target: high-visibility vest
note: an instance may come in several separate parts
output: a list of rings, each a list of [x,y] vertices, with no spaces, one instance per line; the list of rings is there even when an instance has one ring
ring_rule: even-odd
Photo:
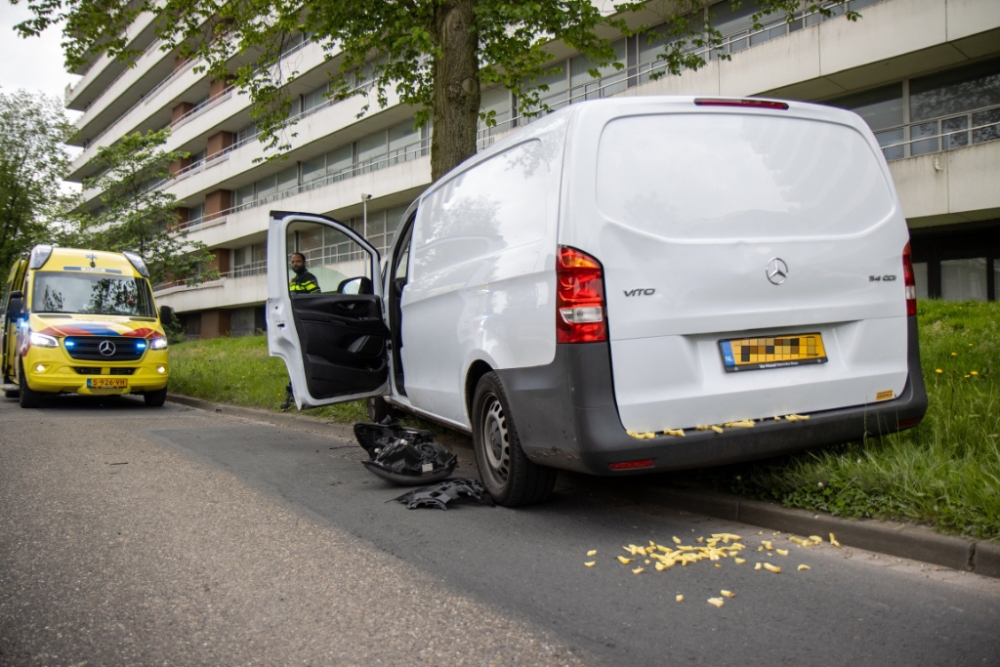
[[[306,272],[301,276],[297,276],[289,281],[289,291],[297,293],[312,293],[321,291],[319,285],[316,283],[315,278],[311,273]]]

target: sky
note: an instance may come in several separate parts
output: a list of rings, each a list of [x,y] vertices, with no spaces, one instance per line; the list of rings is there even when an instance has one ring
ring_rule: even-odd
[[[77,81],[80,77],[67,73],[63,68],[63,59],[61,45],[61,31],[57,28],[50,28],[42,36],[23,39],[12,29],[15,24],[31,16],[23,2],[16,6],[11,6],[8,0],[0,0],[0,88],[5,92],[12,92],[20,88],[32,91],[39,91],[49,96],[56,96],[62,104],[66,85]],[[78,116],[77,112],[68,111],[67,115],[73,120]]]

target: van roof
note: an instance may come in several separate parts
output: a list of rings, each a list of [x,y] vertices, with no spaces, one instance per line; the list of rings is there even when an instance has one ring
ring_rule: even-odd
[[[540,137],[555,132],[565,132],[570,123],[575,123],[594,111],[605,117],[609,108],[620,108],[624,114],[642,109],[652,112],[729,113],[762,114],[802,118],[839,123],[851,126],[867,134],[869,128],[860,117],[853,112],[828,105],[773,98],[746,98],[719,96],[683,96],[649,95],[651,96],[617,97],[579,102],[555,111],[509,133],[459,166],[443,178],[442,182],[481,161],[531,137]],[[787,109],[735,105],[741,101],[766,102],[775,102],[787,105]],[[716,102],[713,106],[695,104],[697,99]],[[725,101],[734,102],[732,106],[717,104]],[[428,191],[436,188],[437,182]]]
[[[120,271],[125,275],[136,277],[141,277],[141,275],[123,254],[110,252],[82,249],[55,247],[50,256],[41,270],[55,271],[64,270],[68,267],[89,267],[92,260],[98,268]]]

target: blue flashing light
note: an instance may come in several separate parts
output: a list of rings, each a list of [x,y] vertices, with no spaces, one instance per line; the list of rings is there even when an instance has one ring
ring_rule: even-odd
[[[67,340],[63,342],[66,348],[71,348],[75,346],[75,342]]]
[[[138,341],[136,344],[136,348],[139,350],[145,350],[147,346],[146,342],[142,341]]]

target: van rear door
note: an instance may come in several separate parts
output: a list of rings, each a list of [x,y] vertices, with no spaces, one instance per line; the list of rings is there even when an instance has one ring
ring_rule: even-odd
[[[284,359],[298,407],[313,407],[381,395],[388,390],[389,366],[386,350],[387,331],[382,314],[382,290],[378,252],[348,225],[326,217],[301,213],[271,212],[268,234],[267,267],[268,297],[266,311],[270,355]],[[292,271],[292,254],[303,256],[304,264],[299,272]]]
[[[902,255],[908,232],[884,159],[866,126],[854,114],[812,105],[776,105],[776,109],[699,105],[687,98],[658,104],[636,105],[611,116],[582,118],[576,129],[594,136],[591,160],[577,155],[575,164],[593,164],[593,171],[577,170],[567,202],[572,202],[561,231],[561,242],[594,255],[604,264],[614,391],[624,427],[645,432],[764,418],[866,404],[899,396],[907,381],[907,321]]]

